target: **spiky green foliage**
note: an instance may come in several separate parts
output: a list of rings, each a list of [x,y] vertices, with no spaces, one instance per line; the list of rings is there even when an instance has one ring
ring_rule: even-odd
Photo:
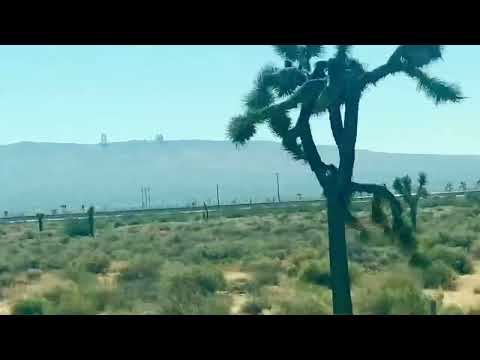
[[[408,199],[411,197],[412,193],[412,182],[411,178],[407,175],[401,178],[395,178],[393,183],[393,187],[396,192]]]
[[[426,186],[427,182],[427,180],[426,173],[423,172],[419,173],[419,175],[418,182],[420,186]]]
[[[234,143],[239,145],[243,145],[249,140],[253,137],[256,132],[255,122],[252,119],[252,118],[246,115],[239,115],[232,118],[228,126],[227,131],[227,135]]]
[[[417,89],[433,100],[437,104],[449,102],[456,103],[464,99],[458,86],[454,84],[450,84],[437,78],[429,76],[427,73],[417,68],[407,68],[405,71],[406,74],[417,81]]]
[[[387,216],[386,215],[383,209],[382,204],[381,198],[377,197],[379,196],[374,196],[372,200],[372,209],[371,218],[373,222],[384,227],[388,226]]]
[[[285,111],[277,111],[272,113],[272,114],[268,120],[268,124],[272,132],[277,136],[281,138],[285,137],[290,128],[292,121],[291,119]]]
[[[303,84],[306,80],[306,76],[300,71],[294,67],[293,67],[283,69],[272,75],[271,82],[272,87],[276,92],[277,96],[281,97],[290,95],[294,93],[297,88]]]
[[[442,58],[442,54],[444,47],[441,45],[400,45],[397,50],[397,55],[401,58],[402,62],[410,66],[418,68],[425,66]]]
[[[280,56],[285,59],[289,60],[294,61],[298,60],[299,50],[299,46],[297,45],[273,45],[275,52]]]
[[[445,189],[446,192],[452,192],[453,190],[453,184],[450,182],[446,184]]]
[[[309,57],[318,57],[324,54],[325,46],[323,45],[306,45],[306,51]]]
[[[336,45],[336,49],[335,58],[340,59],[346,59],[350,54],[352,49],[352,45]]]
[[[268,64],[262,68],[257,77],[255,81],[253,90],[246,96],[245,100],[245,104],[247,108],[257,110],[265,107],[271,105],[274,101],[274,95],[272,92],[272,76],[278,72],[278,68],[272,65]]]
[[[414,195],[413,193],[412,182],[409,176],[407,175],[401,178],[395,178],[393,185],[394,189],[401,195],[403,196],[404,200],[410,208],[410,216],[412,224],[413,230],[416,230],[417,215],[418,207],[418,203],[420,198],[427,198],[429,194],[428,193],[425,187],[427,183],[427,177],[425,173],[421,172],[418,178],[418,186]]]

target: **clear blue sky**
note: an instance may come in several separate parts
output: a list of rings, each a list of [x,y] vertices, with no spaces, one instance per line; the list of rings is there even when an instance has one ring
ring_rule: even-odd
[[[250,88],[259,68],[267,62],[280,61],[269,46],[0,46],[0,116],[1,120],[0,145],[22,141],[98,143],[102,132],[108,133],[109,141],[121,141],[135,139],[153,139],[156,133],[163,133],[166,140],[187,139],[201,139],[224,140],[228,119],[241,111],[242,98]],[[478,135],[480,131],[480,78],[479,74],[480,46],[447,46],[444,61],[433,65],[429,70],[445,80],[457,82],[469,98],[461,104],[435,107],[430,100],[417,93],[415,83],[401,75],[388,79],[369,91],[364,98],[361,106],[358,148],[389,152],[458,154],[480,154]],[[354,55],[371,68],[384,62],[395,46],[358,46],[354,49]],[[319,144],[331,144],[332,140],[326,117],[314,119],[315,138]],[[274,140],[267,130],[261,130],[255,138],[261,140]]]

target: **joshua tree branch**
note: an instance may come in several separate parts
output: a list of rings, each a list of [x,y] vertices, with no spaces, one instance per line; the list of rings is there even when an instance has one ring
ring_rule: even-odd
[[[403,209],[402,209],[400,201],[384,186],[379,185],[375,184],[363,184],[352,182],[351,187],[352,192],[362,192],[372,194],[376,197],[382,199],[386,200],[389,202],[392,213],[395,220],[400,219]]]
[[[371,71],[365,73],[361,81],[362,88],[363,88],[370,84],[376,85],[377,82],[381,80],[390,75],[400,72],[403,68],[401,62],[397,61],[389,60],[386,64],[382,65]]]
[[[302,142],[304,153],[307,160],[312,170],[315,174],[321,185],[325,188],[328,184],[327,178],[330,174],[330,172],[336,172],[335,166],[326,164],[321,158],[320,154],[319,154],[312,136],[309,120],[311,116],[316,99],[315,97],[302,104],[301,109],[295,129]]]
[[[333,136],[336,144],[339,149],[341,146],[343,131],[343,124],[342,117],[340,109],[340,103],[336,103],[331,105],[328,109],[329,113],[330,124]]]

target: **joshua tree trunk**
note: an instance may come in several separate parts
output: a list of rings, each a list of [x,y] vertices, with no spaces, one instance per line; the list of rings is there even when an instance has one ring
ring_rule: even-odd
[[[330,268],[333,308],[333,313],[340,315],[349,315],[353,314],[350,290],[350,282],[345,231],[346,220],[344,211],[340,205],[338,199],[327,199],[328,232],[329,236],[329,248]]]
[[[95,236],[95,222],[94,215],[95,211],[93,206],[92,206],[88,209],[87,213],[88,217],[89,231],[90,236],[93,237]]]
[[[43,230],[43,222],[44,214],[39,213],[39,214],[36,215],[38,220],[39,232],[42,232]]]
[[[417,217],[418,209],[417,211],[418,205],[416,202],[414,205],[413,203],[410,212],[412,227],[413,231],[416,232],[417,228]]]

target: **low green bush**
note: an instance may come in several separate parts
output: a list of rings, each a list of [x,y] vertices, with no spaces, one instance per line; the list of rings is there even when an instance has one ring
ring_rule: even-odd
[[[28,298],[19,301],[15,303],[12,309],[12,315],[44,315],[46,312],[46,303],[45,299],[39,298]]]
[[[395,269],[390,273],[386,273],[379,276],[372,276],[367,283],[362,286],[360,295],[357,299],[357,307],[361,314],[382,315],[428,315],[430,312],[430,301],[423,293],[421,287],[405,269]]]
[[[425,288],[438,288],[440,287],[447,290],[453,290],[455,285],[455,274],[451,267],[450,267],[440,260],[436,260],[429,266],[424,269],[422,274]]]
[[[265,297],[257,296],[249,300],[242,306],[241,311],[242,314],[251,315],[261,315],[265,309],[269,309],[272,307],[271,306]]]
[[[254,276],[254,281],[258,288],[267,285],[277,285],[279,281],[279,277],[282,270],[281,261],[277,260],[266,258],[256,260],[247,266],[248,271],[252,272]]]
[[[463,310],[459,307],[454,305],[450,305],[446,306],[442,306],[439,311],[438,314],[439,315],[463,315],[465,314]]]
[[[320,297],[316,294],[306,293],[291,299],[282,299],[276,303],[276,308],[279,310],[276,310],[275,314],[282,315],[331,315],[331,305],[326,298]]]
[[[307,264],[303,269],[300,274],[300,279],[306,282],[327,287],[331,287],[330,269],[328,260],[327,259],[319,261],[312,261]]]
[[[428,255],[434,260],[440,260],[442,261],[453,269],[460,274],[468,274],[472,273],[474,269],[472,261],[464,249],[460,248],[453,248],[443,245],[436,245],[428,251]]]
[[[158,257],[154,256],[140,256],[131,261],[125,269],[121,270],[118,279],[121,282],[125,282],[143,279],[153,279],[158,277],[160,268],[162,264],[162,259]]]
[[[110,260],[108,256],[103,253],[96,252],[84,255],[79,259],[79,266],[86,271],[97,274],[105,273],[107,271],[110,264]]]
[[[90,233],[90,229],[88,221],[85,219],[78,219],[73,218],[65,220],[64,226],[64,230],[65,234],[71,237],[82,236],[88,236]]]

